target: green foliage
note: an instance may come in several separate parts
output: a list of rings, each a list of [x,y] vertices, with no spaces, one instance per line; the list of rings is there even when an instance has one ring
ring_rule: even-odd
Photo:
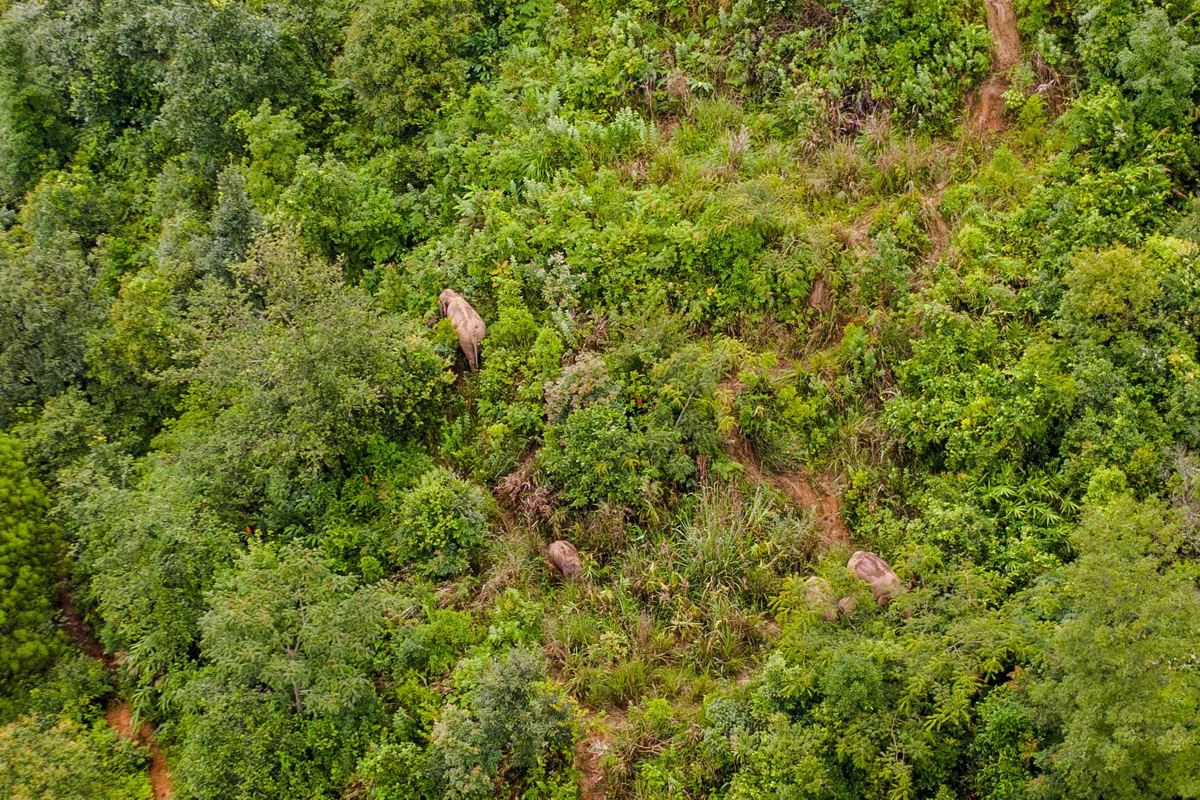
[[[355,580],[331,572],[319,553],[293,544],[280,547],[253,543],[234,568],[218,578],[201,625],[201,650],[208,662],[182,691],[186,724],[179,769],[184,791],[195,797],[252,797],[265,790],[278,797],[300,789],[312,791],[337,785],[351,767],[354,753],[381,712],[367,669],[391,599],[388,585],[369,586],[355,591]],[[274,752],[289,752],[289,758],[277,759]],[[248,736],[255,746],[244,746]]]
[[[654,328],[637,333],[613,351],[609,365],[587,354],[562,370],[558,379],[546,386],[549,421],[545,445],[538,457],[540,465],[562,490],[563,497],[575,508],[610,503],[645,511],[668,499],[678,490],[693,487],[696,474],[695,457],[719,458],[717,384],[729,369],[730,349],[683,347],[667,356],[662,347],[674,334],[667,319],[656,340]]]
[[[329,469],[342,474],[364,455],[373,436],[383,435],[402,440],[418,438],[433,425],[438,400],[445,386],[444,363],[410,324],[400,319],[382,316],[361,290],[345,286],[332,266],[303,256],[290,238],[282,237],[262,240],[238,273],[239,283],[230,293],[215,287],[197,303],[204,315],[198,322],[197,333],[213,340],[192,370],[193,391],[189,402],[203,431],[205,416],[214,415],[213,425],[225,431],[212,440],[235,463],[273,473],[271,480],[286,480],[288,472]]]
[[[144,757],[133,745],[117,739],[115,734],[102,727],[90,729],[65,716],[28,716],[0,728],[0,791],[8,798],[95,798],[99,800],[149,800],[151,793],[150,783],[142,769]]]
[[[269,101],[264,101],[253,117],[243,110],[232,117],[247,140],[249,162],[246,168],[246,192],[258,207],[269,210],[273,209],[281,193],[291,182],[295,175],[296,162],[305,151],[302,126],[287,109],[275,115]]]
[[[442,3],[425,0],[368,0],[352,16],[343,52],[337,63],[337,70],[354,88],[359,102],[377,130],[384,133],[404,132],[427,123],[436,113],[446,96],[465,87],[468,63],[463,57],[468,37],[480,20],[471,2]]]
[[[162,77],[163,101],[156,123],[186,148],[213,160],[236,148],[231,118],[238,112],[257,108],[264,99],[295,99],[305,93],[304,73],[295,62],[296,55],[280,37],[274,21],[252,13],[244,4],[231,3],[218,5],[195,1],[160,6],[155,17],[157,34],[165,39],[170,58],[166,63]]]
[[[974,782],[980,796],[995,800],[1021,797],[1033,778],[1033,757],[1037,750],[1038,744],[1029,708],[1022,700],[1019,686],[1007,684],[991,692],[977,707],[979,727],[969,749],[979,765]]]
[[[81,384],[85,373],[85,337],[101,322],[104,307],[92,298],[95,278],[75,243],[76,233],[48,233],[43,240],[25,244],[14,241],[12,236],[0,235],[0,423],[11,424],[18,404],[41,403],[70,386]]]
[[[18,680],[50,664],[55,646],[52,625],[52,583],[56,552],[54,531],[44,519],[48,503],[43,486],[30,477],[22,459],[19,442],[0,433],[0,674],[6,683],[15,687]]]
[[[1155,129],[1182,123],[1189,117],[1194,106],[1194,76],[1200,61],[1200,46],[1189,43],[1182,33],[1183,25],[1175,26],[1162,8],[1149,7],[1145,9],[1128,34],[1128,46],[1117,54],[1117,69],[1131,97],[1131,112],[1135,119]]]
[[[464,481],[445,469],[433,469],[423,475],[417,485],[405,494],[397,507],[395,543],[389,549],[396,564],[413,563],[420,573],[437,578],[454,577],[468,568],[487,531],[487,497],[480,488]]]
[[[39,44],[31,34],[44,10],[38,6],[28,5],[13,9],[5,8],[0,23],[0,204],[13,204],[44,172],[61,166],[74,137],[66,118],[68,100],[55,84],[51,71],[39,55]]]
[[[1044,669],[1029,689],[1030,701],[1054,731],[1039,760],[1048,777],[1043,789],[1048,795],[1075,798],[1107,796],[1185,797],[1200,792],[1194,766],[1200,756],[1196,709],[1200,693],[1200,680],[1191,666],[1200,636],[1194,623],[1200,604],[1194,585],[1194,568],[1184,563],[1171,563],[1178,533],[1155,504],[1138,505],[1127,496],[1088,510],[1072,542],[1081,555],[1065,569],[1061,581],[1046,586],[1041,605],[1063,619],[1048,642]]]
[[[430,769],[441,795],[450,798],[491,797],[499,780],[514,789],[523,785],[534,786],[548,778],[569,786],[573,777],[565,767],[569,764],[576,735],[573,711],[567,700],[547,684],[539,659],[527,651],[511,649],[486,665],[467,693],[462,706],[451,704],[444,709],[432,737]]]
[[[144,271],[123,280],[118,295],[109,308],[109,320],[90,336],[87,355],[89,378],[93,381],[92,396],[111,421],[123,420],[112,426],[136,434],[143,441],[148,440],[173,413],[182,394],[180,386],[168,374],[174,365],[173,348],[181,336],[182,324],[176,298],[172,296],[169,283],[159,276]]]
[[[823,77],[832,93],[857,92],[865,102],[882,101],[894,106],[898,112],[923,126],[937,129],[946,125],[964,93],[975,86],[988,69],[988,33],[978,18],[978,8],[964,3],[903,0],[896,2],[847,2],[851,23],[846,25],[829,47],[830,68]]]
[[[0,701],[6,794],[146,797],[144,755],[101,730],[101,708],[119,690],[159,732],[181,798],[664,797],[1186,797],[1196,795],[1194,636],[1200,407],[1196,88],[1200,36],[1194,3],[1016,0],[1023,56],[1005,75],[1008,131],[979,130],[977,88],[991,70],[984,8],[959,0],[433,3],[426,0],[0,0],[0,468],[16,485],[0,584],[0,659],[14,689]],[[116,670],[52,643],[52,577],[70,577],[81,623],[95,632]],[[438,319],[435,298],[448,286],[468,297],[488,325],[479,372],[465,370],[452,320]],[[906,589],[885,609],[845,568],[848,547],[889,558]],[[546,545],[560,538],[579,547],[583,573],[567,579],[546,564]],[[589,743],[575,772],[576,702],[588,704]]]
[[[319,714],[342,708],[352,710],[373,693],[359,671],[372,655],[370,643],[378,634],[387,587],[353,592],[354,580],[330,572],[319,553],[291,544],[278,549],[253,543],[234,570],[218,578],[209,610],[201,621],[202,647],[208,652],[208,678],[220,685],[237,687],[261,685],[273,692],[286,695],[298,714]]]
[[[753,797],[753,792],[825,791],[850,797],[868,795],[931,796],[951,790],[973,732],[975,703],[987,692],[989,682],[1029,656],[1036,641],[1032,627],[1003,607],[1005,583],[1001,577],[978,570],[938,570],[936,563],[913,561],[921,587],[895,602],[906,607],[905,615],[875,610],[872,597],[857,594],[851,624],[827,623],[809,609],[808,588],[798,581],[781,596],[781,606],[788,614],[780,655],[772,656],[756,684],[750,701],[760,721],[763,749],[747,748],[745,765],[733,780],[734,794]],[[784,766],[769,757],[782,747],[793,748],[806,744],[807,759]],[[839,592],[845,580],[834,572],[828,576]],[[735,753],[747,743],[734,741]]]

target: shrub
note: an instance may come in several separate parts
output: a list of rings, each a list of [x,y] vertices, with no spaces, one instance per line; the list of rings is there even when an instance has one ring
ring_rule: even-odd
[[[643,509],[661,500],[667,488],[686,482],[694,475],[695,465],[682,449],[681,437],[676,430],[656,425],[642,425],[626,416],[622,410],[610,404],[596,404],[571,413],[563,423],[547,430],[547,444],[539,456],[539,463],[562,489],[564,498],[574,507],[594,506],[607,502]]]
[[[93,800],[126,800],[150,797],[150,786],[143,768],[143,757],[131,744],[121,742],[106,728],[89,729],[65,716],[28,716],[0,728],[0,795],[9,798],[86,798]]]
[[[568,701],[546,681],[543,664],[533,653],[512,649],[486,665],[461,706],[448,704],[435,726],[431,746],[431,771],[446,798],[491,798],[498,780],[514,788],[550,778],[557,783],[574,781],[569,766],[576,735],[574,713]]]
[[[990,41],[986,28],[980,23],[978,6],[966,3],[911,0],[856,0],[847,4],[851,13],[828,48],[829,68],[822,77],[835,97],[851,91],[859,96],[861,106],[884,102],[902,115],[929,129],[944,128],[958,109],[960,100],[987,72]]]
[[[401,562],[409,561],[416,570],[435,579],[453,577],[467,570],[487,532],[487,496],[481,488],[459,478],[447,470],[436,468],[426,473],[415,487],[405,494],[398,507],[396,518],[397,537],[391,555]]]

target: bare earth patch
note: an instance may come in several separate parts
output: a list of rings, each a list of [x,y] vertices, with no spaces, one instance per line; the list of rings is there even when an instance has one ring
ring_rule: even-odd
[[[982,130],[998,131],[1005,129],[1003,95],[1009,88],[1008,71],[1018,64],[1022,55],[1016,15],[1010,0],[985,0],[987,26],[993,41],[992,76],[981,86],[974,116],[975,125]]]
[[[609,787],[602,761],[605,754],[609,751],[613,732],[624,727],[626,723],[624,712],[618,709],[610,709],[599,715],[585,715],[585,736],[576,744],[575,755],[575,766],[580,772],[580,779],[579,783],[581,800],[601,800],[609,796]]]
[[[767,473],[760,464],[749,443],[739,436],[732,440],[729,447],[730,455],[744,467],[748,476],[781,492],[797,506],[811,511],[823,545],[827,549],[849,544],[850,535],[841,513],[841,502],[837,492],[835,475],[827,474],[815,477],[803,469],[781,474]]]

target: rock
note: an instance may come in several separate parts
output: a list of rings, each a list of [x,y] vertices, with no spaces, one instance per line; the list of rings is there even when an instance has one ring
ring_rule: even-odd
[[[582,567],[577,550],[570,542],[563,540],[558,540],[548,546],[548,556],[555,569],[563,576],[569,578],[575,577],[582,571]]]
[[[857,601],[852,597],[842,597],[837,604],[837,611],[842,617],[849,616],[853,611]]]
[[[880,604],[885,606],[897,595],[902,592],[903,588],[897,575],[890,567],[886,561],[876,554],[866,551],[856,551],[849,560],[847,566],[858,578],[871,586],[876,600]]]

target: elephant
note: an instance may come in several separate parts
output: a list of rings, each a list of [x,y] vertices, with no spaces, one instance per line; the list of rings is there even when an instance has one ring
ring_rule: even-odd
[[[478,370],[480,341],[486,336],[486,326],[482,318],[468,302],[454,290],[448,288],[441,292],[438,299],[441,314],[449,318],[458,334],[460,347],[467,357],[471,371]]]
[[[856,551],[849,560],[847,566],[858,578],[871,586],[876,600],[881,605],[887,606],[892,599],[904,590],[899,578],[886,561],[876,554],[868,551]]]
[[[569,542],[564,540],[558,540],[549,545],[548,552],[549,559],[558,572],[568,578],[573,578],[581,572],[582,568],[577,549]]]

